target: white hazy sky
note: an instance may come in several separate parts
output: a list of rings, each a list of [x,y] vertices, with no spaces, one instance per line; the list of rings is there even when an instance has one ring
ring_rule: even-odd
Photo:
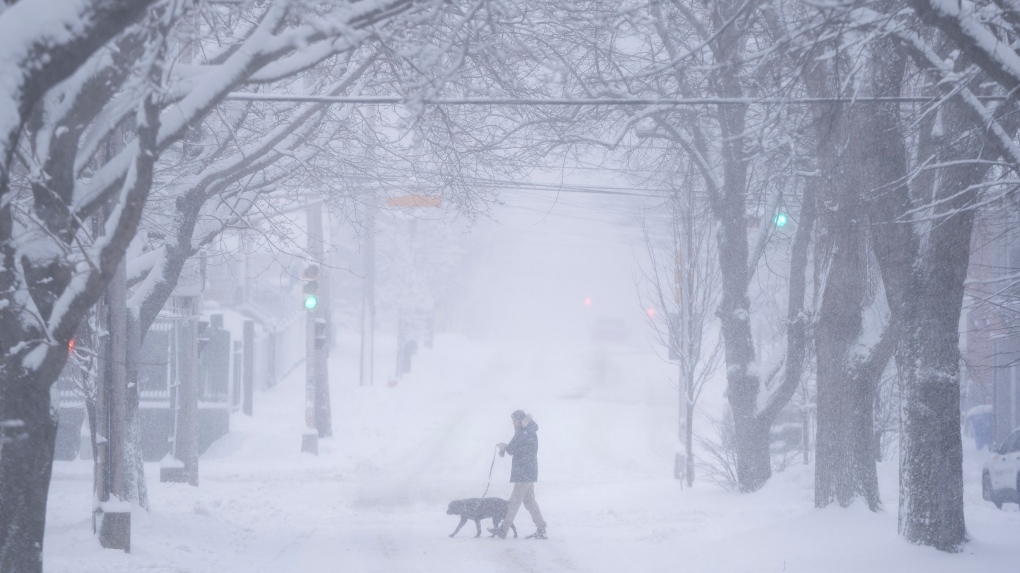
[[[645,341],[647,330],[635,280],[639,271],[636,258],[643,250],[635,200],[629,197],[611,198],[574,193],[555,193],[547,191],[507,191],[500,196],[506,205],[495,208],[493,220],[479,221],[470,232],[483,244],[484,260],[471,261],[474,273],[469,292],[469,324],[473,333],[492,339],[510,338],[519,341],[551,342],[588,341],[590,325],[599,317],[622,319],[630,324],[632,341]],[[625,208],[614,213],[607,206],[611,203]]]

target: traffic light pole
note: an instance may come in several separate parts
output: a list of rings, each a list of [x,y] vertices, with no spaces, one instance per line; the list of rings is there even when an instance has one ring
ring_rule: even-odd
[[[322,273],[324,260],[324,247],[321,202],[310,200],[307,207],[307,232],[309,253],[315,263],[305,271],[306,345],[306,426],[302,440],[302,451],[318,455],[318,438],[332,435],[327,357],[328,351],[327,337],[329,332],[328,286]]]
[[[311,253],[320,271],[320,302],[315,309],[316,324],[314,349],[315,353],[316,387],[316,428],[320,438],[332,436],[330,393],[327,361],[329,350],[329,346],[326,341],[331,332],[330,324],[331,316],[331,299],[329,271],[325,263],[325,234],[323,228],[322,201],[312,201],[311,208],[313,214],[309,224]]]
[[[318,456],[318,434],[316,422],[316,376],[317,372],[314,345],[315,321],[314,314],[310,308],[306,313],[306,350],[305,425],[302,437],[302,451]]]

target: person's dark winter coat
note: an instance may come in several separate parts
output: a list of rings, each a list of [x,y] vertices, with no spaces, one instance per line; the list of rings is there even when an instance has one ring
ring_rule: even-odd
[[[538,426],[528,415],[522,422],[520,427],[515,430],[515,434],[504,450],[512,456],[511,476],[510,482],[537,482],[538,470],[537,456],[538,446],[538,440],[537,436]]]

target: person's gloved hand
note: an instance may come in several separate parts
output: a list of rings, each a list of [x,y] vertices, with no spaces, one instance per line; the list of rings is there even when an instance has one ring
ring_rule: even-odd
[[[504,457],[505,453],[506,444],[501,442],[497,444],[497,448],[499,448],[499,453],[500,457]]]

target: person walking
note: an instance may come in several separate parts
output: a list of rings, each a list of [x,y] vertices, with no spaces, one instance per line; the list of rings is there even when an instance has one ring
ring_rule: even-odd
[[[527,538],[546,539],[546,525],[535,497],[534,488],[538,475],[538,464],[537,460],[538,444],[537,432],[538,426],[532,419],[530,415],[521,410],[517,410],[510,415],[516,432],[509,443],[497,443],[501,458],[506,452],[512,456],[511,475],[510,480],[514,485],[508,504],[508,512],[499,527],[489,528],[490,532],[502,539],[506,538],[507,532],[522,504],[528,510],[536,527],[536,532]]]

